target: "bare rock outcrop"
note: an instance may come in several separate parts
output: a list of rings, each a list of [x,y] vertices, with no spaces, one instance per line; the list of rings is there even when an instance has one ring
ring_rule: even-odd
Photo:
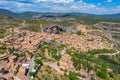
[[[46,27],[43,31],[49,33],[59,34],[66,31],[64,30],[58,26],[48,26],[50,27]]]

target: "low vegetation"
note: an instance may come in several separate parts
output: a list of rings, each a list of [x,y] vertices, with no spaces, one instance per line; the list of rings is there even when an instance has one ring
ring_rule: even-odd
[[[86,53],[94,54],[92,55],[103,53],[101,54],[108,53],[112,53],[110,54],[117,52],[115,50],[111,49],[110,50],[106,49],[93,49],[95,50],[90,50]]]
[[[77,50],[74,54],[70,54],[72,58],[73,63],[74,61],[74,66],[76,70],[84,69],[85,70],[89,73],[91,70],[95,71],[97,76],[98,76],[103,79],[108,80],[110,80],[112,77],[113,79],[118,78],[115,80],[119,80],[120,78],[120,77],[116,76],[119,74],[119,70],[118,69],[120,68],[119,64],[120,65],[119,59],[118,61],[116,61],[117,57],[113,56],[114,57],[106,56],[102,55],[97,58],[92,54],[91,54],[93,52],[94,54],[94,51],[91,51],[91,52],[89,50],[90,54],[88,52],[87,53],[83,52],[78,52]],[[110,72],[110,73],[106,71],[109,67],[111,70],[112,68],[113,72]],[[100,53],[99,51],[101,51],[103,53],[104,50],[99,50],[97,51]],[[105,51],[106,53],[106,50]]]
[[[4,28],[0,28],[0,38],[3,38],[5,35],[6,29]]]
[[[79,80],[79,77],[78,79],[76,73],[72,72],[69,72],[69,80]]]

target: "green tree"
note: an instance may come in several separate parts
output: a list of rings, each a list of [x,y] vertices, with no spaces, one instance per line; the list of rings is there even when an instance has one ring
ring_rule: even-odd
[[[114,78],[114,73],[113,72],[109,72],[109,76],[112,78]]]
[[[33,72],[29,72],[29,75],[34,77],[35,75],[35,73]]]
[[[74,72],[69,72],[69,79],[72,80],[79,80]]]
[[[108,77],[106,71],[104,70],[99,71],[97,72],[97,76],[98,76],[103,79],[106,79]]]
[[[42,61],[40,59],[36,59],[33,61],[37,64],[42,64]]]

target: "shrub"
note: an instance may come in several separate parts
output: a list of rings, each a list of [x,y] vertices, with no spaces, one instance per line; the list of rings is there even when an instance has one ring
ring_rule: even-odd
[[[25,53],[20,53],[19,57],[20,56],[21,57],[25,57],[26,56]]]
[[[83,34],[80,30],[79,32],[78,30],[77,35],[83,35]]]
[[[14,70],[14,75],[16,75],[19,71],[19,69],[17,67],[15,71]]]

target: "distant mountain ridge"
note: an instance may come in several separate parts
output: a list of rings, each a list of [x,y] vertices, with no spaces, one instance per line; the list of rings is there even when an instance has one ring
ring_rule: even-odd
[[[116,14],[112,14],[98,15],[94,14],[82,13],[47,13],[33,12],[29,12],[17,13],[4,9],[0,9],[0,14],[15,18],[33,18],[35,16],[39,16],[39,15],[43,17],[64,17],[77,16],[75,15],[79,16],[88,17],[86,16],[97,17],[105,18],[116,19],[120,19],[120,13]]]
[[[11,11],[4,9],[0,9],[0,14],[11,17],[15,16],[14,17],[18,16],[17,15],[17,14]]]

